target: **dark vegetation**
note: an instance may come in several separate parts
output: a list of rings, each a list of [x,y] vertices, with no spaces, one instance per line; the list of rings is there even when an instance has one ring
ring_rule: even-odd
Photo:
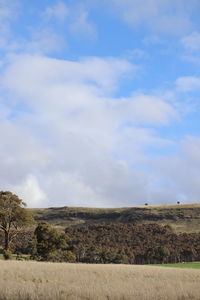
[[[197,225],[200,220],[200,205],[151,206],[138,207],[132,208],[108,209],[84,208],[73,208],[65,207],[61,208],[35,209],[29,210],[25,208],[25,203],[15,195],[10,192],[0,192],[0,245],[1,251],[5,259],[10,259],[13,252],[18,259],[26,257],[41,261],[61,261],[91,263],[114,263],[137,264],[156,264],[200,261],[200,231]],[[181,223],[189,228],[188,232],[179,232]],[[33,219],[33,213],[36,221],[34,226]]]
[[[76,256],[76,261],[80,262],[95,263],[115,263],[144,264],[167,263],[172,263],[192,261],[196,261],[200,260],[200,233],[188,233],[176,234],[169,225],[161,226],[157,224],[145,224],[141,225],[127,224],[117,224],[109,224],[91,225],[84,227],[77,228],[75,227],[70,227],[65,230],[69,238],[69,245],[68,249],[72,251]]]
[[[117,223],[103,224],[95,224],[87,226],[71,227],[66,228],[65,233],[58,230],[54,227],[44,222],[40,222],[34,231],[27,231],[18,236],[12,249],[14,253],[23,254],[30,254],[33,259],[44,261],[62,261],[92,263],[108,263],[143,264],[175,263],[184,262],[200,261],[200,233],[175,233],[169,225],[162,226],[157,224],[145,224],[141,225]]]

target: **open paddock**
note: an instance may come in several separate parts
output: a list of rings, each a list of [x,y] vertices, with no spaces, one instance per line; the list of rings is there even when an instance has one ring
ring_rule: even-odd
[[[117,300],[176,300],[200,300],[200,271],[193,269],[165,268],[157,266],[119,265],[95,265],[79,264],[57,263],[26,262],[14,261],[0,261],[0,300],[48,300],[68,299],[71,300],[79,299],[98,300],[104,299]]]

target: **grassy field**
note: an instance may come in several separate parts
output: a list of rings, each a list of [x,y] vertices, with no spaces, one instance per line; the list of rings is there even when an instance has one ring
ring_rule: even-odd
[[[100,265],[44,263],[32,262],[0,261],[0,300],[58,300],[76,300],[80,299],[95,300],[102,300],[104,299],[117,300],[187,300],[191,299],[195,300],[199,300],[200,296],[200,270],[166,268],[155,266],[117,265]]]
[[[37,208],[31,209],[37,221],[46,221],[59,228],[66,228],[67,226],[86,225],[97,223],[102,223],[111,222],[126,223],[128,222],[141,224],[146,223],[157,223],[161,225],[170,224],[176,232],[200,232],[200,203],[195,204],[163,205],[152,205],[136,207],[112,208],[100,208],[78,207],[67,207]]]
[[[169,267],[182,268],[200,269],[200,262],[194,262],[192,263],[185,263],[169,264],[161,264],[159,266],[159,264],[155,266]]]

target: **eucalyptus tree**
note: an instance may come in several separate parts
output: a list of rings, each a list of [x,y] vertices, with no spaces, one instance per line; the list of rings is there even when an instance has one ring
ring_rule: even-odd
[[[26,209],[26,203],[21,200],[18,196],[14,194],[9,191],[0,191],[0,230],[3,231],[4,241],[4,250],[9,250],[11,243],[18,233],[26,227],[34,223],[34,219],[32,213]]]

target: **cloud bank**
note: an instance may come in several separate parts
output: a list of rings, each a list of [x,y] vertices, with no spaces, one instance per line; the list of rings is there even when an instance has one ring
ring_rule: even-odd
[[[193,62],[192,68],[199,63],[199,30],[195,16],[200,8],[199,1],[147,0],[143,6],[140,1],[119,0],[105,1],[79,1],[75,2],[57,1],[40,2],[39,10],[33,2],[28,5],[29,9],[23,9],[24,2],[19,0],[13,1],[0,0],[0,45],[1,49],[0,72],[0,160],[1,164],[0,173],[1,189],[8,189],[18,194],[31,207],[41,207],[67,205],[108,207],[142,205],[146,202],[154,204],[198,201],[200,172],[199,164],[200,150],[200,135],[191,134],[199,127],[199,112],[198,95],[200,87],[200,78],[197,72],[187,71],[187,64]],[[172,51],[174,44],[178,48]]]
[[[6,99],[8,114],[1,124],[0,130],[8,133],[4,144],[1,173],[2,179],[6,185],[21,193],[27,199],[28,191],[33,190],[33,195],[27,201],[31,206],[52,204],[54,200],[58,205],[86,205],[97,206],[128,205],[139,204],[149,197],[151,176],[148,172],[136,169],[137,164],[148,160],[143,148],[154,143],[161,147],[169,143],[156,135],[155,131],[141,126],[150,124],[155,126],[164,125],[176,119],[178,114],[173,106],[162,99],[146,95],[138,95],[126,98],[118,98],[114,97],[119,80],[134,72],[134,65],[123,59],[89,57],[76,62],[53,59],[42,56],[20,55],[12,58],[5,69],[1,81]]]

